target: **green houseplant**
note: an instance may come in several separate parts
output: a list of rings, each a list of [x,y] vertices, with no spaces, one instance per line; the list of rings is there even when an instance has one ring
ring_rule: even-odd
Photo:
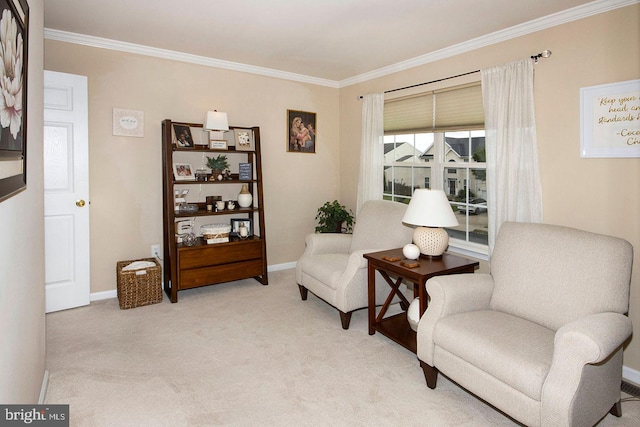
[[[221,172],[229,168],[229,164],[226,155],[219,155],[216,157],[211,157],[207,156],[207,165],[212,171],[216,171]]]
[[[354,220],[352,211],[347,209],[336,200],[332,202],[325,202],[324,205],[318,208],[316,219],[319,225],[314,229],[318,233],[340,233],[344,232],[349,233],[352,231]],[[345,228],[343,230],[343,224],[345,224]]]

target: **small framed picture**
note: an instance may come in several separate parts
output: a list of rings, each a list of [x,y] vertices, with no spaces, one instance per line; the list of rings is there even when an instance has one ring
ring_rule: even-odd
[[[174,143],[177,147],[184,148],[194,148],[193,136],[192,138],[190,127],[185,125],[175,124],[174,122],[173,127],[174,134],[175,140],[174,138]]]
[[[253,236],[253,218],[233,218],[230,220],[231,228],[230,235],[243,238],[245,237],[249,237]],[[240,229],[246,226],[246,235],[242,229]]]
[[[210,140],[209,143],[209,148],[212,149],[226,150],[228,149],[227,142],[226,140]]]
[[[252,180],[253,164],[251,163],[239,163],[239,180],[243,181],[247,181]]]
[[[288,131],[287,152],[312,153],[316,153],[316,113],[293,110],[287,110],[287,121]]]
[[[237,128],[233,129],[235,142],[236,151],[254,151],[255,147],[253,131],[252,129],[243,129]]]
[[[173,166],[174,179],[177,181],[195,181],[196,177],[193,169],[191,164],[185,163],[174,163]]]

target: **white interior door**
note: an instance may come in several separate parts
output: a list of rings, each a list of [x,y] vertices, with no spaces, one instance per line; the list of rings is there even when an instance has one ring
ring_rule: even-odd
[[[44,161],[45,261],[46,313],[90,304],[89,236],[89,191],[88,168],[88,110],[87,77],[49,71],[44,71]]]

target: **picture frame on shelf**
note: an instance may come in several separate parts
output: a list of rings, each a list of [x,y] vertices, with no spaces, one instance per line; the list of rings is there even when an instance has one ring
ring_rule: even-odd
[[[209,149],[226,150],[228,150],[227,140],[210,140],[209,143]]]
[[[246,237],[250,237],[253,236],[253,218],[231,218],[230,223],[231,227],[230,236],[239,237],[245,237],[240,235],[240,227],[244,225],[248,229],[248,233]]]
[[[316,153],[316,139],[317,131],[316,124],[317,114],[313,112],[309,112],[296,110],[287,110],[287,125],[288,129],[287,152],[312,153]]]
[[[3,116],[9,117],[0,130],[0,203],[26,189],[27,183],[27,130],[26,125],[27,111],[27,72],[29,36],[29,6],[26,0],[7,0],[0,3],[3,19],[3,25],[7,21],[0,36],[0,41],[9,54],[5,54],[4,65],[6,78],[8,82],[5,97],[13,99],[10,105],[3,105]]]
[[[236,151],[255,151],[255,143],[253,129],[235,128],[233,130],[234,134],[234,138],[235,146]]]
[[[172,123],[174,136],[173,142],[176,147],[183,148],[194,148],[194,143],[190,127],[186,125],[182,125],[174,123]]]
[[[190,163],[173,163],[173,172],[175,181],[195,181],[196,179],[194,171]]]

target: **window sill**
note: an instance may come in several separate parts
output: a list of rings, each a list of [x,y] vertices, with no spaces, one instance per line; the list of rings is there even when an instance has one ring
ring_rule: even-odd
[[[474,258],[485,261],[489,261],[488,248],[487,246],[477,245],[467,243],[459,240],[451,239],[447,252]]]

